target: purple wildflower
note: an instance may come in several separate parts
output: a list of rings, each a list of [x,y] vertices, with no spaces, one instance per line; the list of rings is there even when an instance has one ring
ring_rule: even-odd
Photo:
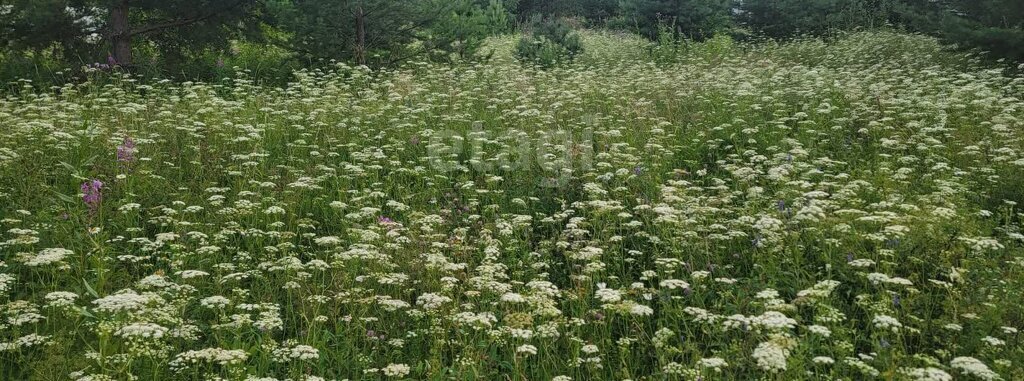
[[[116,151],[117,157],[117,161],[124,163],[127,163],[135,161],[135,149],[136,145],[134,141],[129,137],[125,137],[123,143],[117,147]]]
[[[102,200],[102,192],[103,182],[97,179],[93,179],[83,183],[80,188],[83,195],[83,201],[89,209],[90,215],[95,214]]]
[[[107,61],[107,65],[109,65],[111,67],[118,65],[116,60],[113,56],[108,54]]]

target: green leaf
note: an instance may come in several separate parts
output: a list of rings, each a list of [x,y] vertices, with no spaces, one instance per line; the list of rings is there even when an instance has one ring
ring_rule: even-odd
[[[76,202],[75,198],[71,196],[58,192],[55,189],[53,192],[56,196],[59,199],[67,203],[71,203],[72,204]]]
[[[66,162],[60,161],[62,162],[59,162],[60,165],[73,172],[78,172],[78,169],[74,166]]]
[[[89,294],[96,298],[100,298],[97,292],[91,287],[85,279],[83,279],[83,283],[86,289]]]
[[[77,307],[77,311],[80,315],[85,316],[91,318],[96,318],[96,316],[90,313],[87,308],[83,307],[79,307],[78,309]]]

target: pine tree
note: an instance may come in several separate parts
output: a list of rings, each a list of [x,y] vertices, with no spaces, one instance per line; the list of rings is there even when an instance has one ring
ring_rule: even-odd
[[[110,63],[128,67],[133,64],[133,46],[142,41],[151,43],[167,57],[180,55],[184,51],[215,45],[224,46],[242,30],[253,30],[260,8],[257,0],[7,0],[8,4],[0,12],[0,39],[6,41],[8,50],[60,48],[65,56],[86,56],[106,53]]]

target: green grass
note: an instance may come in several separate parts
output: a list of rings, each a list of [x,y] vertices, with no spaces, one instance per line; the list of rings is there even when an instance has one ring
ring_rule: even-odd
[[[719,39],[687,46],[668,58],[634,37],[586,31],[583,55],[570,66],[545,71],[521,66],[512,57],[515,35],[492,40],[493,61],[457,67],[419,63],[380,73],[346,66],[298,72],[287,87],[260,86],[243,77],[211,84],[154,82],[122,77],[6,96],[0,110],[0,379],[167,380],[273,377],[277,379],[556,380],[703,380],[1024,379],[1021,338],[1024,264],[1018,209],[1024,152],[1024,80],[942,48],[931,38],[887,32],[857,33],[828,44],[811,40],[782,44],[745,45]],[[102,180],[101,199],[90,207],[79,188],[90,179]]]

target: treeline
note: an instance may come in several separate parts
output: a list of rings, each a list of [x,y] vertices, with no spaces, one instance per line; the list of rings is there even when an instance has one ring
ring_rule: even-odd
[[[563,1],[519,0],[517,9],[520,20],[533,13],[552,14],[584,20],[590,24],[635,31],[653,40],[669,25],[674,35],[699,41],[720,33],[727,33],[734,37],[786,39],[801,36],[829,36],[842,31],[889,27],[932,35],[963,48],[982,50],[996,57],[1024,61],[1024,1],[1018,0],[567,0]]]
[[[0,75],[4,81],[50,71],[66,75],[66,67],[104,70],[116,68],[184,78],[214,78],[239,65],[271,75],[334,61],[378,67],[394,65],[416,58],[453,62],[488,58],[480,46],[487,36],[535,25],[541,19],[566,19],[570,25],[633,31],[653,40],[703,40],[722,33],[738,39],[784,39],[799,36],[829,36],[839,31],[889,26],[934,35],[965,48],[976,48],[994,55],[1024,62],[1024,1],[1016,0],[0,0]]]

